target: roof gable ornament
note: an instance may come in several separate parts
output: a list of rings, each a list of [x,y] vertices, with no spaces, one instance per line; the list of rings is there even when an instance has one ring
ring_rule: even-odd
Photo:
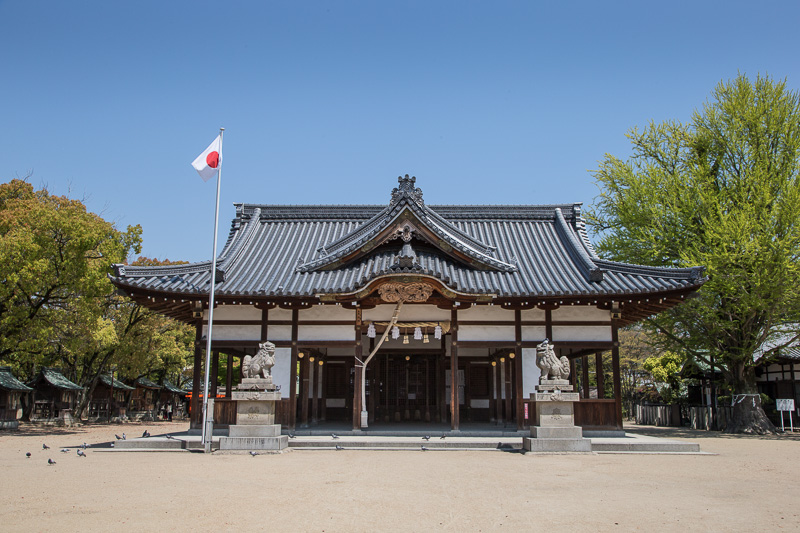
[[[422,189],[415,187],[416,177],[411,177],[407,174],[404,176],[398,176],[398,187],[394,188],[392,191],[390,206],[393,206],[400,203],[405,198],[406,198],[420,206],[424,205]]]

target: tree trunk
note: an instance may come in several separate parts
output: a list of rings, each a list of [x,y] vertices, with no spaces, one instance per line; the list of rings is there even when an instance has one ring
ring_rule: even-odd
[[[754,369],[738,362],[731,370],[734,377],[733,405],[732,414],[724,430],[725,433],[739,433],[763,435],[776,433],[776,429],[763,410],[760,396],[757,391]]]

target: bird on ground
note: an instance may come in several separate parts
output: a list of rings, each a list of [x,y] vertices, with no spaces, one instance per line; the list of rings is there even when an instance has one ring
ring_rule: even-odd
[[[122,440],[126,440],[126,435],[124,432],[122,435]]]
[[[31,457],[31,453],[30,452],[26,452],[26,457],[29,458]]]
[[[50,449],[49,446],[48,447],[45,443],[44,445],[43,443],[42,448],[44,450]]]
[[[447,436],[443,433],[440,438],[440,439],[444,440],[446,437]]]
[[[142,435],[142,438],[146,438],[150,437],[150,434],[148,430],[145,430]]]
[[[116,441],[117,440],[122,440],[122,437],[118,436],[120,435],[115,434]]]
[[[429,436],[431,435],[426,435],[422,437],[424,440],[429,441],[431,437]]]
[[[421,446],[421,451],[426,451],[429,449],[426,446],[422,445]]]
[[[294,439],[295,437],[295,435],[291,433],[288,434],[289,439]]]
[[[50,465],[54,465],[57,463],[50,458],[48,460],[48,464]]]
[[[331,435],[332,439],[337,439],[340,437],[337,435],[332,433]]]
[[[337,444],[335,447],[336,451],[341,450],[345,449],[341,446]]]
[[[69,451],[69,449],[65,448],[63,448],[59,451],[62,453],[68,453]]]
[[[79,449],[77,451],[77,455],[81,457],[87,457],[83,450]]]
[[[254,451],[250,451],[249,454],[254,457],[260,454],[258,454],[258,453]]]
[[[81,446],[84,450],[88,448],[88,444],[85,442]]]

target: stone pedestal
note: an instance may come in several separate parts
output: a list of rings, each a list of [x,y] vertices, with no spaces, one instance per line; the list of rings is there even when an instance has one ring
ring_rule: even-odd
[[[272,378],[267,378],[245,378],[236,390],[232,391],[232,397],[237,403],[237,416],[235,425],[230,426],[228,437],[220,437],[220,450],[262,450],[279,451],[285,449],[288,445],[288,436],[281,435],[281,424],[275,424],[275,416],[276,402],[280,400],[281,394],[272,383]]]
[[[530,398],[536,402],[535,425],[531,427],[531,438],[523,438],[523,447],[526,451],[558,453],[571,452],[591,452],[591,441],[582,437],[582,428],[574,426],[574,402],[579,401],[579,394],[572,391],[574,387],[566,380],[542,380]]]

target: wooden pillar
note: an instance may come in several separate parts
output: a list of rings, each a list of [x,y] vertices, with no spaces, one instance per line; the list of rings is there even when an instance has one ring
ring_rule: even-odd
[[[590,396],[589,376],[588,365],[588,356],[584,355],[581,359],[582,381],[582,397],[587,400]]]
[[[264,306],[261,310],[261,342],[268,340],[268,320],[269,308]]]
[[[504,423],[503,414],[503,379],[502,364],[498,359],[496,360],[495,373],[495,389],[496,397],[495,401],[496,415],[496,421],[498,425]]]
[[[595,360],[596,374],[598,395],[598,399],[601,399],[605,397],[604,380],[604,371],[602,354],[601,350],[595,353]]]
[[[311,393],[312,396],[311,401],[311,422],[316,424],[318,418],[319,384],[320,380],[318,376],[322,373],[322,367],[319,367],[318,372],[313,364],[309,363],[309,373],[310,377],[309,381],[312,388]]]
[[[300,391],[301,397],[300,401],[301,405],[301,427],[308,427],[309,409],[309,399],[310,387],[312,384],[311,379],[313,376],[314,364],[310,362],[310,354],[306,353],[304,358],[300,359],[301,377],[301,382]]]
[[[218,389],[218,385],[219,355],[219,350],[214,350],[212,353],[212,362],[209,383],[210,394],[209,398],[216,398]]]
[[[521,318],[521,310],[515,310],[515,354],[514,365],[516,409],[516,413],[517,429],[520,430],[524,428],[524,420],[522,366],[522,341]]]
[[[446,340],[444,334],[441,339],[441,355],[438,361],[437,370],[439,389],[439,404],[440,408],[439,421],[443,423],[447,421],[447,410],[446,387]]]
[[[291,339],[290,381],[289,402],[289,420],[288,429],[293,430],[296,428],[297,411],[297,372],[298,350],[298,331],[299,309],[292,309]]]
[[[458,377],[458,333],[457,308],[453,307],[451,311],[451,379],[451,430],[455,431],[459,430],[459,414]]]
[[[503,364],[504,374],[504,382],[503,384],[505,396],[505,418],[507,422],[513,422],[512,401],[512,376],[513,360],[508,356],[508,352],[504,352],[502,357],[506,360]]]
[[[465,405],[465,416],[466,421],[471,422],[472,420],[470,416],[471,411],[470,407],[471,405],[470,382],[471,367],[469,359],[465,359],[464,365],[465,385],[465,391],[464,395]]]
[[[355,367],[354,378],[354,387],[352,423],[352,427],[355,431],[361,429],[361,413],[362,373],[364,372],[362,354],[362,344],[361,340],[362,334],[362,308],[356,308],[356,312],[354,328],[355,347],[354,356],[354,363]]]
[[[617,423],[617,427],[621,430],[623,425],[622,410],[622,397],[621,388],[620,369],[619,352],[618,327],[616,323],[612,322],[612,355],[613,383],[615,400]]]
[[[376,400],[379,388],[380,364],[379,358],[375,357],[372,362],[373,366],[369,367],[369,374],[367,378],[370,382],[368,402],[368,423],[374,423],[375,419],[375,414]],[[374,350],[375,338],[369,338],[369,354]]]
[[[229,399],[232,397],[232,383],[233,363],[234,357],[231,353],[227,354],[226,379],[226,388],[225,397]]]
[[[580,392],[577,388],[577,381],[576,368],[575,359],[569,359],[570,369],[570,382],[573,387],[575,391]]]
[[[202,317],[196,321],[196,333],[194,357],[193,376],[191,410],[190,427],[193,429],[202,428],[202,403],[200,400],[200,392],[202,376],[202,367],[203,345],[202,338],[203,322]]]

